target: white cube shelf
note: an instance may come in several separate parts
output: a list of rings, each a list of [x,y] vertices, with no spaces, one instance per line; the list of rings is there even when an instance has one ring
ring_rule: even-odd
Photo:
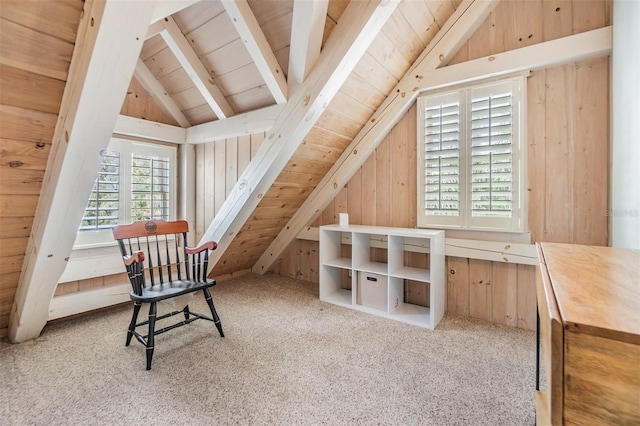
[[[445,299],[444,276],[445,261],[444,250],[444,231],[420,229],[352,225],[348,226],[329,225],[320,227],[320,299],[327,302],[420,326],[434,329],[444,314]],[[429,283],[429,308],[408,303],[404,299],[404,284],[405,280]],[[375,287],[376,301],[372,307],[360,302],[362,294],[370,289],[358,288],[367,282],[360,282],[359,277],[373,274],[384,277],[384,290],[379,285]],[[405,252],[418,252],[429,253],[429,264],[427,268],[415,268],[405,264]],[[387,250],[387,263],[371,258],[371,248],[383,248]],[[343,247],[346,243],[352,245],[351,258],[343,257]],[[343,281],[346,269],[349,273],[351,282],[351,290],[345,288]],[[380,297],[386,297],[386,301],[379,301]]]

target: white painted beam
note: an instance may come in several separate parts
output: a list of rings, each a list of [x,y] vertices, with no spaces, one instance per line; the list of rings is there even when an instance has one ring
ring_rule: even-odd
[[[159,34],[164,30],[164,26],[162,22],[160,21],[158,22],[153,23],[155,24],[150,25],[147,31],[146,35],[146,39],[149,39]]]
[[[328,0],[318,0],[314,1],[302,0],[295,0],[294,2],[291,31],[288,70],[287,80],[290,93],[302,83],[315,63],[320,53],[328,7]]]
[[[48,314],[48,319],[50,320],[62,318],[122,303],[130,302],[131,285],[128,282],[124,284],[106,287],[58,296],[54,297],[51,301]],[[119,264],[123,265],[121,259]]]
[[[176,57],[198,90],[217,117],[221,119],[233,116],[235,114],[232,108],[193,48],[177,25],[171,16],[161,21],[165,29],[159,33]]]
[[[194,4],[201,0],[160,0],[153,2],[155,3],[154,10],[151,21],[151,25],[155,23]]]
[[[423,74],[440,66],[450,59],[484,20],[499,1],[469,0],[461,4],[438,34],[426,48],[415,63],[400,81],[330,170],[252,268],[254,272],[265,273],[286,249],[295,237],[313,217],[318,215],[344,186],[355,172],[375,149],[381,141],[409,108],[417,96],[418,87],[428,84]]]
[[[220,0],[228,15],[248,50],[248,51],[271,93],[275,100],[278,104],[287,102],[288,90],[284,74],[249,5],[246,0]]]
[[[114,130],[114,135],[163,142],[168,142],[178,144],[184,144],[186,141],[186,129],[179,127],[123,115],[119,115],[116,122]]]
[[[211,142],[219,140],[271,130],[277,118],[284,108],[284,105],[280,104],[236,115],[233,117],[202,124],[186,129],[186,142],[190,144],[198,144]]]
[[[45,325],[49,315],[49,306],[59,279],[65,269],[66,259],[71,252],[79,225],[101,161],[100,151],[107,147],[135,67],[154,8],[154,2],[88,1],[80,24],[61,107],[34,221],[10,318],[8,335],[13,342],[20,342],[37,337]]]
[[[470,83],[489,78],[509,75],[519,72],[535,70],[572,62],[578,62],[590,59],[610,55],[612,48],[612,27],[609,26],[525,47],[437,69],[424,73],[423,78],[423,83],[418,86],[417,95],[430,91],[440,89],[454,85]]]
[[[306,80],[287,103],[259,150],[234,187],[200,241],[213,240],[218,242],[218,249],[213,252],[210,261],[211,269],[215,265],[272,184],[304,138],[321,115],[399,3],[395,1],[383,1],[351,2],[336,27],[327,41],[318,61]]]
[[[137,61],[134,72],[134,76],[142,86],[154,100],[160,109],[166,114],[174,119],[181,127],[190,127],[191,124],[174,101],[164,89],[164,88],[155,77],[142,60],[138,58]]]

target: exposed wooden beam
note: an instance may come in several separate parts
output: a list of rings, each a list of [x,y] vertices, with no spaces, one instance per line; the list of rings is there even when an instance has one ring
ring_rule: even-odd
[[[418,87],[417,94],[439,89],[459,84],[469,83],[493,77],[498,77],[519,72],[541,69],[572,62],[580,62],[590,59],[610,55],[612,48],[612,27],[609,26],[509,51],[426,72],[423,76],[424,83]]]
[[[284,74],[249,5],[246,0],[220,0],[244,43],[248,51],[276,102],[278,104],[287,102],[288,92],[287,85]]]
[[[162,0],[160,1],[155,1],[154,11],[152,16],[151,23],[152,24],[157,22],[192,5],[201,0]]]
[[[154,10],[154,2],[86,1],[78,33],[47,167],[18,286],[10,317],[8,336],[15,343],[35,338],[40,334],[48,319],[50,303],[58,281],[64,270],[96,175],[100,166],[100,152],[108,145]]]
[[[160,33],[165,42],[174,54],[186,72],[192,80],[194,84],[212,110],[219,119],[230,117],[235,114],[232,108],[193,48],[177,25],[171,16],[162,21],[164,28]]]
[[[186,143],[186,129],[179,127],[123,115],[119,115],[115,125],[114,132],[115,135],[143,139],[180,144]]]
[[[127,282],[123,284],[84,291],[54,297],[51,301],[49,316],[50,320],[57,319],[90,311],[130,301],[131,284]],[[121,265],[122,260],[118,259]]]
[[[161,20],[160,22],[156,22],[149,26],[148,30],[146,34],[146,39],[149,39],[159,34],[164,30],[164,26]]]
[[[336,27],[327,41],[316,66],[312,69],[308,77],[287,103],[259,150],[234,187],[203,236],[202,241],[213,240],[218,242],[218,249],[213,252],[210,261],[211,269],[215,265],[272,184],[304,138],[322,114],[376,36],[400,2],[396,1],[383,1],[351,2],[345,11]]]
[[[310,1],[306,0],[295,0],[293,10],[290,45],[288,71],[287,80],[290,93],[304,81],[309,71],[316,61],[320,53],[329,0],[323,0]]]
[[[438,34],[429,44],[414,64],[396,86],[326,175],[252,268],[254,272],[263,273],[269,269],[296,236],[311,219],[319,214],[341,189],[413,103],[420,85],[424,86],[429,83],[423,77],[424,73],[445,64],[467,40],[495,7],[499,0],[468,0],[461,4]]]
[[[186,131],[186,142],[190,144],[198,144],[212,142],[218,140],[271,130],[277,118],[284,108],[284,105],[279,105],[274,105],[256,110],[240,114],[224,120],[219,120],[190,127]]]
[[[190,127],[191,124],[174,101],[164,89],[164,88],[140,58],[138,58],[134,72],[135,77],[154,100],[160,109],[166,114],[174,119],[181,127]]]

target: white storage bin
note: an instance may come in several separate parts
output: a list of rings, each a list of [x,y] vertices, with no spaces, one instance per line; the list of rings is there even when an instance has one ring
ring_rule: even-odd
[[[358,274],[358,283],[356,297],[356,302],[357,304],[381,310],[387,312],[387,277],[388,276],[359,271]]]

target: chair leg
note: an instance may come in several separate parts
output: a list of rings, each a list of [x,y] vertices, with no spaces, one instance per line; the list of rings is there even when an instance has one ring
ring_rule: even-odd
[[[146,370],[150,370],[151,366],[154,349],[154,339],[155,325],[157,309],[156,302],[152,302],[154,303],[150,303],[149,314],[149,323],[148,321],[149,329],[149,333],[147,338],[146,353],[146,359],[147,361]]]
[[[189,306],[187,305],[185,305],[184,309],[183,307],[183,312],[185,319],[185,320],[189,320],[190,314]]]
[[[132,319],[129,326],[125,346],[129,346],[132,338],[133,337],[133,333],[136,327],[137,319],[141,306],[141,302],[134,302],[134,305]]]
[[[203,291],[205,298],[206,301],[210,309],[214,323],[219,331],[220,337],[224,337],[224,335],[221,324],[220,320],[214,306],[212,299],[212,297],[208,288],[204,288]]]

